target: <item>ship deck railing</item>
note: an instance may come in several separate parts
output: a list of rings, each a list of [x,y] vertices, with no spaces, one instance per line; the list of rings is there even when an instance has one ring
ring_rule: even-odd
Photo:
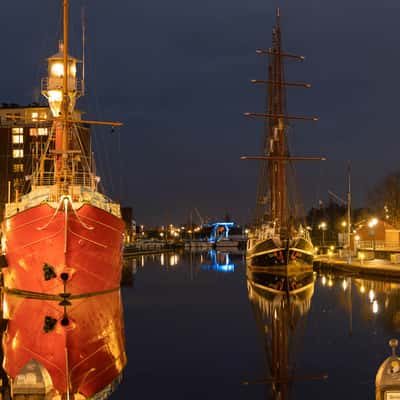
[[[96,178],[93,173],[85,172],[76,172],[68,177],[68,184],[73,185],[89,187],[96,187]],[[57,180],[54,173],[48,172],[42,174],[34,176],[32,180],[32,186],[52,186],[56,184]],[[61,179],[59,179],[60,187],[62,184]]]
[[[45,202],[57,204],[63,196],[68,196],[72,202],[83,204],[84,203],[90,204],[96,207],[104,210],[116,216],[121,217],[120,205],[103,194],[98,192],[95,188],[88,186],[76,184],[70,184],[65,189],[62,185],[56,184],[51,185],[41,185],[33,186],[31,191],[14,202],[6,203],[5,208],[5,217],[9,217],[16,214],[17,212],[31,208]]]

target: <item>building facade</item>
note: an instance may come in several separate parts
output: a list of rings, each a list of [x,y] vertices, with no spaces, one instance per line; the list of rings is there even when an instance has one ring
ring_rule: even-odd
[[[22,106],[3,103],[0,107],[0,220],[2,220],[5,202],[14,201],[20,195],[30,191],[30,178],[34,170],[42,168],[44,173],[51,172],[54,167],[54,159],[41,157],[47,148],[51,150],[52,120],[52,115],[49,107],[36,105]],[[72,141],[80,141],[84,150],[80,157],[89,159],[91,154],[90,145],[90,130],[88,125],[79,125],[77,129],[77,138],[71,138]],[[81,113],[77,112],[75,118],[79,121]],[[76,142],[76,148],[80,147]]]

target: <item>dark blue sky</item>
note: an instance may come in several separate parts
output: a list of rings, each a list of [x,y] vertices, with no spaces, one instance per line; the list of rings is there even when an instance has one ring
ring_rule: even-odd
[[[113,134],[107,129],[95,129],[96,154],[100,172],[109,194],[133,208],[139,224],[185,222],[192,207],[197,207],[203,216],[222,217],[227,211],[241,223],[247,220],[254,205],[258,163],[239,161],[241,154],[260,154],[262,121],[245,120],[243,111],[263,111],[263,89],[249,84],[250,79],[265,77],[265,58],[255,55],[255,48],[269,48],[276,5],[281,7],[285,50],[307,56],[304,63],[287,65],[287,80],[313,83],[311,90],[291,89],[288,94],[288,109],[292,114],[320,116],[318,124],[297,123],[291,140],[293,153],[300,155],[326,155],[329,160],[323,163],[301,166],[299,174],[301,190],[306,209],[328,198],[328,189],[344,198],[346,187],[346,162],[352,160],[353,196],[356,206],[362,205],[369,189],[385,174],[399,168],[398,107],[400,56],[400,6],[397,1],[347,0],[326,1],[308,0],[267,1],[209,0],[136,0],[94,1],[72,0],[72,53],[80,57],[80,7],[85,3],[87,18],[87,95],[78,105],[92,118],[123,121],[125,126]],[[41,77],[45,75],[45,58],[56,52],[60,29],[60,0],[43,0],[36,2],[15,0],[3,2],[0,17],[1,56],[0,101],[26,104],[38,99]]]

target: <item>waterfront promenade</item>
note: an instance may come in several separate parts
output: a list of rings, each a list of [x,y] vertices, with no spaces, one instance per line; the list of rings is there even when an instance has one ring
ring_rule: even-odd
[[[366,275],[394,279],[400,281],[400,263],[395,263],[385,259],[366,259],[362,260],[353,256],[350,260],[346,257],[340,257],[336,255],[328,256],[324,255],[322,256],[317,256],[314,261],[314,267],[316,270],[321,269],[331,269],[337,271],[348,273],[353,273],[360,276]]]

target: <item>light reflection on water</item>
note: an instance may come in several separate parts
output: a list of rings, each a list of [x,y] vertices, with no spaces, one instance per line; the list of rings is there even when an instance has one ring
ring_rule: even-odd
[[[375,279],[326,271],[314,272],[312,281],[304,281],[297,276],[294,284],[282,285],[282,277],[271,277],[269,290],[257,287],[247,280],[245,260],[242,252],[212,251],[198,252],[174,252],[142,256],[125,261],[123,301],[128,362],[121,385],[111,397],[115,399],[137,398],[156,399],[225,399],[235,400],[288,399],[374,399],[374,377],[379,366],[389,353],[387,343],[390,338],[400,336],[400,282]],[[242,385],[243,380],[258,384]],[[282,287],[291,288],[286,294]],[[327,373],[328,380],[321,379]]]
[[[128,345],[128,355],[132,354],[126,373],[128,377],[122,384],[123,392],[131,392],[139,396],[185,399],[207,398],[212,399],[275,399],[271,390],[271,381],[266,384],[243,386],[240,382],[264,380],[272,374],[270,362],[272,345],[266,346],[266,340],[260,340],[260,318],[251,309],[247,287],[245,259],[243,253],[215,252],[204,251],[196,253],[183,252],[161,256],[144,257],[144,262],[137,261],[134,289],[124,289]],[[296,344],[288,355],[295,375],[301,378],[290,383],[287,393],[287,399],[335,399],[339,398],[373,399],[375,374],[380,364],[388,355],[387,341],[400,333],[400,283],[323,271],[315,274],[315,282],[309,305],[301,315],[301,323],[291,323],[290,328]],[[154,380],[159,381],[164,390],[149,385]],[[272,305],[268,297],[259,303],[265,307]],[[263,332],[271,335],[271,327],[264,326]],[[153,333],[161,328],[161,338]],[[280,315],[276,306],[273,315]],[[327,380],[320,379],[325,374],[329,375]]]

